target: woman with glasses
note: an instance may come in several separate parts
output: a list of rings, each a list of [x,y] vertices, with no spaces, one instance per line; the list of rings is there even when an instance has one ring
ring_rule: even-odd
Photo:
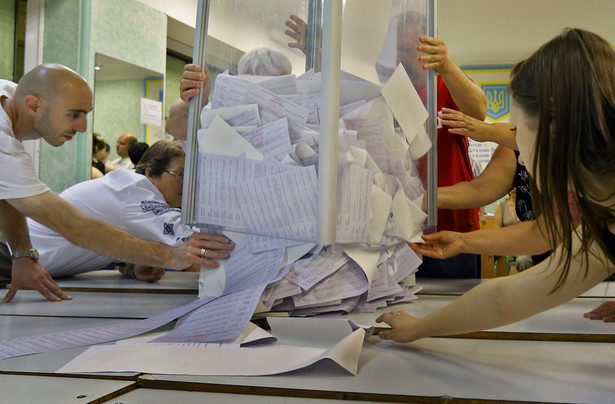
[[[171,246],[181,245],[193,231],[187,226],[181,224],[181,207],[184,164],[184,151],[177,142],[159,141],[150,147],[144,154],[134,172],[127,170],[115,170],[99,179],[79,183],[65,190],[60,196],[76,207],[85,215],[115,226],[145,240],[156,241]],[[120,271],[130,277],[146,281],[158,281],[164,274],[164,269],[136,266],[125,263],[115,263],[113,259],[74,245],[59,234],[36,222],[28,220],[32,245],[39,252],[41,264],[54,278],[68,276],[112,267],[117,264]],[[216,260],[229,258],[233,246],[225,236],[209,235],[209,244],[202,252],[212,268],[219,266]],[[0,283],[10,283],[11,267],[10,255],[4,243],[0,243]]]

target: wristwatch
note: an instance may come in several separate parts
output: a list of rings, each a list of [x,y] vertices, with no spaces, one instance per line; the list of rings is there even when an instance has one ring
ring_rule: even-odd
[[[38,251],[33,248],[25,251],[16,252],[11,255],[11,259],[14,260],[20,258],[25,258],[25,257],[33,259],[34,261],[38,261],[40,257]]]

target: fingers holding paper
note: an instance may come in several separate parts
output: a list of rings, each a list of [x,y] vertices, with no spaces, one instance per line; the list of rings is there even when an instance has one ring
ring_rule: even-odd
[[[221,259],[226,259],[230,257],[230,251],[234,249],[234,245],[231,240],[224,236],[211,234],[207,234],[193,233],[189,239],[183,244],[175,249],[175,254],[177,258],[182,264],[179,269],[189,268],[193,264],[203,265],[212,268],[216,268],[220,265],[217,261]]]
[[[458,135],[466,136],[478,142],[482,142],[491,140],[489,136],[487,123],[483,122],[462,113],[458,111],[446,108],[442,108],[439,114],[443,125],[449,127],[449,132]]]
[[[447,231],[443,231],[435,233],[423,235],[422,237],[425,243],[421,244],[410,244],[410,246],[416,253],[433,258],[442,259],[450,258],[464,252],[464,246],[462,237],[462,233]]]

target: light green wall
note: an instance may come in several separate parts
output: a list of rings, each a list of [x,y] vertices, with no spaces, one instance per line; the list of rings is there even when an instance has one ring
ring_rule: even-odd
[[[135,0],[46,0],[45,6],[44,61],[61,63],[76,70],[86,78],[90,83],[94,83],[94,70],[95,54],[100,53],[164,74],[166,61],[166,15]],[[53,190],[58,192],[75,183],[89,178],[90,172],[92,114],[90,114],[87,134],[78,136],[78,141],[68,142],[60,148],[53,148],[41,141],[40,178]]]
[[[170,108],[174,102],[180,99],[180,80],[183,73],[183,69],[186,62],[176,57],[167,54],[166,60],[165,91],[164,113],[165,121],[168,117]]]
[[[77,0],[47,0],[45,4],[45,22],[43,59],[44,63],[60,63],[77,71],[79,70],[79,56],[81,8],[81,2]],[[71,185],[86,177],[85,167],[77,167],[78,153],[82,153],[83,149],[91,146],[91,138],[88,142],[87,136],[80,134],[73,141],[67,142],[61,147],[55,148],[43,141],[40,142],[40,162],[39,175],[42,181],[48,185],[54,192],[59,192]]]
[[[103,139],[111,146],[111,153],[109,157],[109,161],[118,157],[115,151],[115,147],[117,139],[121,134],[129,132],[134,134],[141,142],[143,139],[143,126],[140,122],[140,99],[143,95],[143,80],[111,80],[96,82],[94,104],[94,126],[97,132],[101,134]]]
[[[0,51],[0,78],[11,80],[13,79],[14,40],[15,41],[14,31],[15,27],[15,6],[16,0],[0,0]]]

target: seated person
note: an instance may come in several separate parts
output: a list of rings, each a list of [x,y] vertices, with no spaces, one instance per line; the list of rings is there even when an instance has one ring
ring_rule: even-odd
[[[149,146],[147,143],[143,142],[138,142],[129,147],[128,154],[130,159],[132,163],[135,167],[137,166],[144,153],[148,150]]]
[[[264,76],[278,76],[291,74],[292,70],[292,66],[290,60],[283,53],[267,48],[257,48],[243,55],[238,62],[238,74],[244,74]]]
[[[93,133],[92,154],[92,161],[91,178],[93,179],[102,177],[107,172],[107,168],[102,160],[106,152],[105,146],[107,145],[105,141],[99,137],[100,135],[96,133]]]
[[[189,227],[181,224],[181,205],[184,165],[184,151],[177,142],[159,141],[147,150],[134,172],[125,170],[115,170],[97,180],[81,182],[67,189],[59,195],[80,210],[83,214],[113,225],[140,238],[173,246],[181,245],[193,233]],[[41,265],[55,278],[103,269],[114,263],[113,259],[74,245],[59,234],[28,218],[28,224],[32,246],[39,251]],[[229,251],[234,247],[226,237],[217,235],[208,235],[208,245],[202,255],[207,259],[212,267],[217,267],[216,259],[224,259],[230,256]],[[163,275],[165,269],[139,266],[122,265],[124,275],[146,281],[158,281]],[[11,279],[11,258],[6,244],[0,242],[0,281]]]
[[[494,227],[497,229],[515,224],[520,222],[515,211],[516,201],[516,188],[514,188],[508,193],[509,197],[501,201],[497,204],[494,217]],[[519,255],[517,256],[512,256],[508,257],[511,262],[519,273],[520,272],[532,266],[532,257],[528,255]]]
[[[109,163],[109,167],[113,170],[120,168],[129,169],[133,169],[134,166],[129,157],[128,152],[129,148],[133,145],[138,142],[138,138],[134,134],[128,133],[124,133],[118,137],[116,147],[116,151],[119,157]]]

